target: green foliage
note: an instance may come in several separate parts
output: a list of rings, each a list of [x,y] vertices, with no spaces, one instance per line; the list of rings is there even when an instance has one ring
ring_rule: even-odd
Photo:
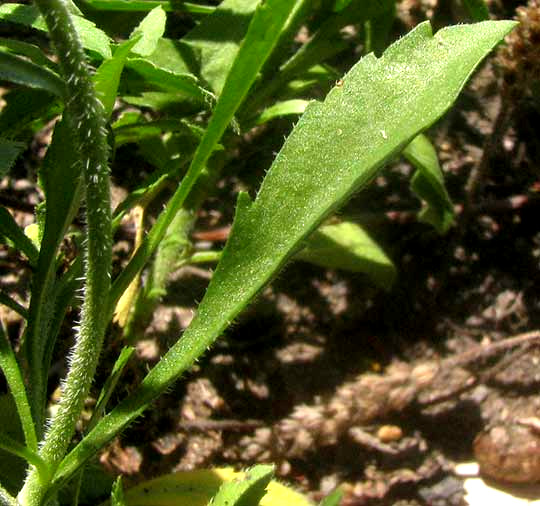
[[[432,225],[439,233],[444,234],[453,223],[454,217],[453,205],[444,185],[443,173],[440,167],[435,149],[429,140],[425,135],[419,135],[404,149],[403,154],[417,170],[411,180],[411,189],[427,204],[419,214],[419,219]]]
[[[238,479],[224,482],[214,497],[209,501],[208,506],[257,506],[266,492],[267,487],[274,474],[274,466],[260,465],[246,471],[245,477]]]
[[[364,229],[357,224],[350,222],[343,222],[335,225],[324,225],[318,228],[306,241],[306,246],[296,254],[295,258],[328,268],[344,269],[353,272],[363,272],[377,284],[385,289],[390,289],[394,281],[396,274],[395,266],[381,248],[369,235]]]
[[[36,209],[36,242],[29,240],[6,208],[0,208],[0,231],[6,242],[27,257],[33,270],[28,309],[2,292],[0,301],[28,319],[20,350],[0,334],[0,365],[13,395],[0,400],[11,403],[0,414],[18,412],[21,423],[1,420],[0,500],[11,505],[15,493],[23,506],[96,501],[109,480],[93,479],[95,468],[85,464],[192,365],[289,260],[300,259],[325,267],[365,273],[374,283],[388,290],[398,273],[385,251],[359,223],[329,219],[354,193],[366,187],[387,163],[402,152],[416,169],[410,188],[425,203],[418,217],[443,234],[453,224],[453,208],[434,147],[423,133],[449,108],[480,61],[512,28],[513,22],[489,22],[445,28],[434,35],[426,22],[386,49],[396,9],[394,0],[313,2],[302,0],[225,0],[216,7],[182,2],[115,0],[88,0],[92,15],[115,10],[127,19],[135,12],[146,12],[138,26],[114,45],[111,37],[67,0],[36,0],[39,10],[30,5],[7,3],[0,6],[0,21],[50,34],[52,47],[14,38],[0,40],[0,79],[10,83],[0,115],[0,174],[7,175],[34,135],[55,118],[52,139],[37,174],[45,199]],[[169,275],[179,265],[218,260],[218,266],[192,324],[127,398],[106,412],[133,349],[123,348],[101,389],[94,412],[78,445],[72,448],[73,435],[92,382],[108,324],[120,299],[122,307],[132,309],[122,335],[134,340],[167,287]],[[290,504],[304,506],[308,500],[272,480],[273,468],[259,465],[243,475],[222,469],[170,475],[124,491],[119,481],[113,486],[112,504],[202,504],[238,506]],[[254,125],[261,129],[293,116],[301,116],[260,185],[254,201],[244,191],[239,194],[232,230],[223,251],[196,251],[190,237],[198,209],[215,188],[222,169],[237,171],[236,151]],[[46,421],[48,378],[60,329],[69,306],[81,313],[80,329],[74,329],[75,345],[56,416]],[[124,182],[131,190],[110,215],[109,148],[130,149],[137,175],[144,168],[145,176]],[[123,216],[135,209],[143,215],[137,222],[137,252],[110,283],[113,234]],[[343,38],[342,27],[356,24],[365,50],[375,51],[361,59],[345,76],[327,63],[353,44]],[[180,28],[167,25],[168,12],[175,9],[198,17]],[[165,195],[173,194],[150,228],[144,221]],[[486,17],[482,2],[465,2],[475,20]],[[309,26],[311,37],[299,46],[292,39],[301,25]],[[77,250],[73,256],[63,254],[62,242],[73,237]],[[84,204],[86,228],[82,235],[74,221]],[[339,504],[339,491],[320,503],[326,506]],[[142,269],[148,269],[146,288],[137,281]],[[115,178],[125,178],[112,162]],[[33,464],[25,479],[25,460]],[[82,305],[75,292],[83,287]]]
[[[143,482],[131,488],[124,493],[124,499],[127,506],[185,506],[279,506],[283,505],[292,506],[311,506],[311,502],[297,492],[273,479],[273,466],[265,465],[258,465],[244,472],[236,472],[231,468],[224,468],[206,469],[174,473]]]

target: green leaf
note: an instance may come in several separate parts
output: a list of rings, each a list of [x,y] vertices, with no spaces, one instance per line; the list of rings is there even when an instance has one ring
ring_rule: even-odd
[[[390,289],[395,279],[396,273],[395,266],[380,247],[360,225],[350,222],[341,222],[343,223],[322,226],[306,240],[306,247],[296,254],[295,259],[306,261],[323,267],[341,269],[364,273],[368,276],[378,285],[384,289]]]
[[[161,215],[143,243],[126,268],[115,281],[111,290],[111,308],[114,306],[135,275],[142,267],[151,253],[154,252],[174,217],[181,207],[193,186],[205,168],[207,161],[215,150],[219,148],[218,142],[228,126],[232,121],[235,113],[254,82],[258,73],[277,43],[284,27],[291,16],[293,16],[299,4],[284,0],[266,0],[259,5],[250,24],[248,31],[228,76],[204,135],[194,155],[188,171],[170,201],[166,212]]]
[[[318,506],[339,506],[341,502],[341,500],[343,496],[343,492],[341,489],[337,488],[327,496],[323,499],[321,501]]]
[[[217,493],[208,504],[208,506],[258,506],[262,498],[266,493],[266,489],[270,482],[274,474],[274,467],[269,465],[258,465],[246,471],[245,477],[226,482],[224,482]]]
[[[124,492],[125,501],[128,506],[179,506],[207,506],[212,497],[216,495],[222,486],[235,480],[240,481],[246,478],[246,472],[236,472],[231,468],[216,468],[172,473],[141,483]],[[276,481],[271,481],[268,486],[268,490],[260,502],[260,506],[309,506],[312,504],[305,497],[286,486]],[[261,474],[261,479],[265,479],[266,469],[272,467],[263,465],[261,470],[257,469],[257,474]]]
[[[49,332],[55,304],[56,254],[67,229],[79,207],[81,195],[79,154],[74,150],[69,129],[63,120],[55,125],[52,141],[48,149],[40,171],[41,185],[45,193],[45,226],[36,270],[33,279],[28,321],[24,341],[26,358],[30,365],[29,369],[32,376],[30,384],[33,409],[38,410],[44,406],[46,381],[49,364],[43,363],[47,352],[52,346],[49,340]],[[34,416],[38,420],[41,413],[35,412]]]
[[[111,506],[127,506],[124,495],[122,483],[122,476],[119,476],[115,481],[111,493]]]
[[[311,38],[281,66],[273,79],[261,86],[245,105],[242,114],[249,117],[268,97],[273,96],[285,86],[292,79],[300,74],[305,72],[313,66],[321,63],[342,51],[350,45],[342,39],[341,29],[346,25],[355,24],[365,21],[386,11],[395,0],[379,0],[375,2],[366,2],[362,0],[352,0],[347,6],[339,12],[329,16]]]
[[[164,90],[169,91],[180,92],[209,107],[215,102],[213,95],[198,84],[197,78],[193,74],[187,73],[178,73],[158,67],[153,63],[146,59],[138,58],[130,58],[126,63],[127,67],[136,72],[144,78],[146,82]]]
[[[46,68],[35,64],[19,56],[9,53],[0,51],[0,80],[4,80],[32,88],[42,89],[63,98],[64,90],[64,82],[59,76]]]
[[[19,137],[29,129],[31,135],[34,130],[33,122],[39,123],[41,121],[61,112],[60,106],[56,104],[60,101],[51,94],[42,90],[36,89],[18,87],[3,95],[4,105],[0,112],[0,131],[4,136],[15,137]],[[35,128],[39,128],[38,124]]]
[[[109,41],[109,37],[101,30],[96,27],[95,24],[83,17],[74,15],[72,19],[84,48],[95,52],[103,58],[111,58],[111,51]],[[0,19],[3,20],[32,27],[43,32],[47,32],[46,24],[40,15],[38,9],[34,6],[12,3],[6,3],[0,6]]]
[[[264,110],[256,120],[257,125],[263,124],[276,118],[291,115],[301,115],[305,110],[309,102],[301,99],[293,99],[281,102],[278,102]]]
[[[14,400],[24,434],[28,453],[22,452],[11,452],[28,460],[33,463],[37,455],[38,447],[35,429],[33,424],[32,415],[21,370],[17,361],[15,354],[3,328],[3,324],[0,321],[0,366]],[[19,443],[16,439],[10,437],[9,434],[4,434],[6,438],[5,442],[15,441],[17,445],[25,447]],[[14,445],[6,446],[2,448],[10,450]],[[39,463],[36,466],[41,467]]]
[[[193,14],[202,14],[207,15],[213,13],[215,9],[215,6],[195,4],[188,2],[177,3],[169,0],[85,0],[85,3],[95,9],[100,10],[126,11],[135,12],[146,12],[159,6],[166,12],[185,12]]]
[[[20,315],[22,318],[27,319],[28,313],[25,307],[24,307],[4,292],[0,292],[0,303],[11,309]]]
[[[266,176],[254,202],[244,193],[240,193],[232,230],[220,261],[195,317],[182,336],[145,378],[140,388],[108,414],[62,462],[56,476],[57,482],[69,476],[80,465],[144,410],[147,405],[193,364],[220,335],[241,311],[302,245],[302,241],[352,194],[366,186],[377,174],[384,163],[402,150],[416,135],[430,126],[449,108],[478,64],[495,45],[515,26],[515,22],[499,21],[445,28],[433,36],[429,23],[423,23],[387,49],[381,59],[369,54],[353,67],[340,84],[328,94],[324,103],[311,103],[280,151]],[[225,97],[227,86],[239,80],[232,71],[221,98]],[[260,9],[284,3],[267,0]]]
[[[38,46],[13,39],[0,38],[0,46],[1,50],[11,52],[28,58],[35,64],[50,68],[51,70],[55,70],[56,66],[53,61],[48,58]]]
[[[0,137],[0,177],[6,176],[11,169],[15,162],[18,157],[26,147],[25,143],[10,140],[6,139]]]
[[[237,55],[240,46],[246,34],[250,21],[258,2],[253,0],[223,0],[211,15],[203,19],[199,24],[181,40],[198,51],[199,55],[200,75],[207,82],[214,93],[221,94],[226,79]],[[290,0],[292,4],[294,0]]]
[[[131,39],[140,38],[132,49],[132,52],[141,56],[148,56],[154,52],[157,46],[158,41],[163,35],[165,30],[166,16],[165,12],[161,6],[158,6],[148,13],[146,17],[141,22],[133,31],[129,38]]]
[[[411,180],[411,188],[427,204],[419,214],[419,220],[430,224],[441,234],[445,234],[454,222],[454,211],[452,203],[444,185],[444,180],[435,149],[429,139],[424,135],[419,135],[404,149],[403,154],[407,159],[417,170]]]
[[[107,404],[128,362],[135,350],[135,348],[128,346],[122,347],[122,349],[115,363],[111,372],[102,388],[96,404],[96,406],[89,422],[87,430],[90,431],[100,418],[104,415]]]
[[[103,61],[103,62],[97,70],[93,78],[96,92],[104,106],[107,116],[110,117],[113,109],[117,93],[121,75],[128,55],[131,50],[138,40],[138,36],[125,42],[117,47],[112,58]]]
[[[159,68],[169,71],[176,74],[191,74],[198,66],[195,60],[195,55],[193,49],[183,42],[183,40],[178,41],[161,37],[157,42],[155,51],[150,55],[145,58]]]
[[[463,4],[469,13],[473,21],[482,21],[489,20],[489,10],[487,5],[484,0],[463,0]]]
[[[342,10],[348,6],[351,2],[353,0],[335,0],[335,2],[333,10],[334,12],[338,12]]]
[[[25,460],[12,454],[0,449],[0,474],[2,485],[12,494],[16,495],[20,489],[27,471],[27,464]],[[12,395],[3,393],[0,397],[0,425],[2,433],[19,442],[24,441],[23,434],[17,411]]]
[[[37,263],[39,253],[32,242],[18,225],[12,216],[6,208],[0,206],[0,233],[1,233],[11,240],[16,249],[22,252],[29,260],[31,265],[35,266]]]

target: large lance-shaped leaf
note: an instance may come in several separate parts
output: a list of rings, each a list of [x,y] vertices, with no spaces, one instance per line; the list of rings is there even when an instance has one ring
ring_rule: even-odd
[[[97,425],[62,462],[54,482],[59,484],[142,411],[200,356],[299,247],[304,239],[327,216],[355,192],[371,181],[385,161],[394,156],[420,132],[428,127],[449,108],[479,62],[515,26],[514,22],[499,21],[457,26],[441,30],[433,37],[429,23],[422,24],[390,47],[379,60],[371,54],[362,59],[329,94],[324,103],[312,102],[275,159],[254,203],[245,193],[240,195],[234,225],[220,262],[196,316],[182,337],[150,372],[139,389],[126,399]]]

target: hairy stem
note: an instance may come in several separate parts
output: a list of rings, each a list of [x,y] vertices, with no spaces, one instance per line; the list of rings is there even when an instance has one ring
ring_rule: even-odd
[[[64,114],[72,131],[76,149],[80,154],[84,184],[86,208],[86,235],[84,299],[80,323],[71,357],[69,370],[62,389],[62,395],[57,413],[51,422],[40,451],[40,455],[53,473],[65,454],[70,443],[96,368],[108,319],[102,317],[107,311],[107,297],[110,287],[111,246],[112,240],[106,121],[103,106],[96,96],[83,49],[68,12],[68,3],[64,0],[36,0],[36,4],[44,17],[61,66],[62,73],[66,83],[65,110]],[[49,484],[40,482],[36,472],[32,469],[19,496],[20,503],[24,505],[42,505]]]

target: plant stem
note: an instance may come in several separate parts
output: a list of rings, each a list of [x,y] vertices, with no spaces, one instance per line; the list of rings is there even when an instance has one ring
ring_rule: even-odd
[[[39,454],[53,473],[68,448],[75,430],[75,426],[88,393],[98,361],[108,320],[103,317],[107,310],[112,252],[110,193],[108,170],[108,152],[106,122],[103,106],[96,96],[83,49],[70,17],[66,0],[36,0],[36,4],[44,17],[59,60],[62,73],[66,83],[65,116],[71,129],[82,166],[86,206],[86,235],[84,300],[81,315],[81,320],[70,362],[70,367],[64,384],[57,413],[52,421]],[[22,505],[41,505],[50,483],[40,483],[37,473],[34,468],[29,474],[18,498]]]

